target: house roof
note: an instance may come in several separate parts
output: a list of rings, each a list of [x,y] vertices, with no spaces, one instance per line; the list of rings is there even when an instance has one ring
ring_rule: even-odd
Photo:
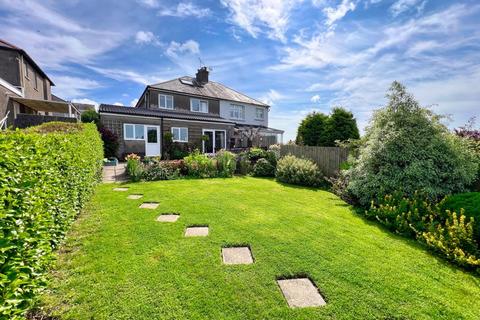
[[[45,78],[49,80],[52,86],[56,85],[53,82],[46,74],[27,53],[26,51],[2,39],[0,39],[0,48],[3,48],[9,50],[13,50],[18,52],[23,55],[36,70]]]
[[[209,81],[205,84],[199,85],[195,82],[195,78],[186,76],[184,77],[178,78],[164,82],[150,85],[147,87],[192,95],[201,96],[236,102],[245,103],[261,106],[268,107],[270,106],[260,101],[247,96],[220,83]]]
[[[196,113],[194,112],[177,110],[173,111],[152,110],[150,109],[138,108],[123,106],[104,104],[99,105],[99,113],[120,114],[124,115],[139,116],[153,117],[162,118],[179,119],[188,120],[203,121],[225,123],[234,125],[234,122],[225,119],[215,115],[209,114]]]

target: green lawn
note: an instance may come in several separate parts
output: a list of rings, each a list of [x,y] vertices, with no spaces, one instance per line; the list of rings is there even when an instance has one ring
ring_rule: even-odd
[[[56,270],[52,272],[53,282],[49,291],[42,298],[45,308],[62,319],[343,319],[478,319],[480,312],[480,278],[461,270],[430,254],[415,242],[394,235],[357,215],[343,202],[329,192],[283,185],[272,180],[252,178],[184,180],[129,184],[129,192],[114,192],[111,185],[100,185],[88,210],[82,214],[74,226],[66,246],[62,250]],[[318,308],[289,309],[276,283],[276,277],[308,274],[328,301],[326,306]],[[255,261],[253,265],[227,266],[221,263],[221,246],[247,243],[251,247]],[[205,238],[183,238],[186,225],[209,224],[211,234]],[[182,215],[176,223],[159,223],[154,220],[161,212],[178,212]],[[138,209],[142,201],[157,201],[161,204],[157,210]],[[144,193],[144,199],[130,200],[125,197],[132,193]]]

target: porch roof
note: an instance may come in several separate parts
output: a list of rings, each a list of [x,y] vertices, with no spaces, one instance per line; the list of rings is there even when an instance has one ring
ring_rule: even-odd
[[[277,129],[264,126],[252,125],[238,125],[235,127],[241,130],[244,129],[259,128],[259,132],[262,133],[281,134],[285,133],[284,132],[284,130]]]
[[[16,97],[11,97],[12,100],[17,102],[30,108],[37,111],[48,112],[69,113],[69,102],[63,102],[47,100],[41,100],[31,99]]]

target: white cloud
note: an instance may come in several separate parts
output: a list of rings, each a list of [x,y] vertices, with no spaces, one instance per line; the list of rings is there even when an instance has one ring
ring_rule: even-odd
[[[423,0],[397,0],[390,8],[391,13],[392,12],[393,16],[397,16],[404,12],[409,10],[414,7],[416,7],[420,9],[424,6],[426,2],[419,3]]]
[[[290,14],[295,5],[302,2],[302,0],[286,0],[282,1],[274,0],[221,0],[222,5],[229,9],[230,14],[229,21],[233,24],[243,29],[256,39],[259,33],[266,33],[269,38],[278,40],[285,42],[286,40],[285,33],[288,27]]]
[[[119,102],[115,102],[113,105],[119,106],[123,106],[123,103]]]
[[[181,2],[174,8],[165,8],[159,11],[157,15],[163,16],[182,17],[188,17],[192,16],[198,18],[210,16],[212,12],[209,8],[202,8],[190,2]]]
[[[135,36],[135,43],[140,44],[149,44],[160,45],[160,42],[154,34],[153,32],[149,31],[138,31]]]
[[[175,41],[172,41],[168,47],[166,51],[166,55],[170,57],[178,57],[179,54],[189,53],[192,54],[198,54],[200,51],[198,42],[197,42],[193,40],[187,40],[187,41],[183,43],[179,43]]]
[[[136,98],[134,99],[130,102],[130,106],[133,107],[135,107],[139,100],[140,99]]]
[[[150,8],[155,8],[159,7],[159,3],[158,0],[137,0],[138,4],[139,2],[140,4]]]
[[[287,97],[286,96],[273,89],[270,89],[270,90],[260,97],[259,100],[266,104],[270,106],[275,106],[275,105],[278,100],[284,99]]]
[[[97,81],[84,78],[68,76],[52,76],[52,79],[57,86],[51,87],[54,94],[65,100],[72,100],[79,97],[84,96],[88,92],[92,90],[100,88],[102,86]]]
[[[347,0],[342,0],[342,1],[336,8],[330,7],[324,8],[323,11],[326,16],[327,16],[327,21],[324,23],[328,26],[331,26],[337,21],[341,19],[350,11],[354,11],[356,7],[356,5],[353,1]]]
[[[316,103],[320,102],[321,98],[320,100],[320,95],[317,94],[317,95],[312,96],[310,100],[311,102]]]
[[[77,99],[72,99],[73,104],[74,103],[87,104],[94,105],[96,111],[98,111],[99,103],[97,101],[87,98],[75,98]]]
[[[2,27],[2,34],[8,37],[6,39],[27,51],[40,66],[59,70],[64,68],[67,63],[90,63],[96,58],[116,47],[128,36],[124,32],[112,31],[89,28],[55,11],[51,8],[43,5],[39,2],[27,1],[13,1],[0,0],[0,5],[6,14],[0,17],[0,23]],[[101,38],[101,45],[98,44]]]
[[[126,69],[104,68],[93,66],[85,66],[106,77],[119,81],[129,81],[137,83],[144,85],[161,82],[161,81],[165,81],[165,78],[155,75],[151,75],[131,70]]]

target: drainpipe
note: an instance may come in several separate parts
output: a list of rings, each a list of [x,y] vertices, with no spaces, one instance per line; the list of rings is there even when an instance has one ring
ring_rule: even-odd
[[[164,126],[163,119],[164,119],[162,116],[161,120],[160,133],[160,143],[161,155],[161,159],[164,159],[164,155],[163,140],[163,136]]]

